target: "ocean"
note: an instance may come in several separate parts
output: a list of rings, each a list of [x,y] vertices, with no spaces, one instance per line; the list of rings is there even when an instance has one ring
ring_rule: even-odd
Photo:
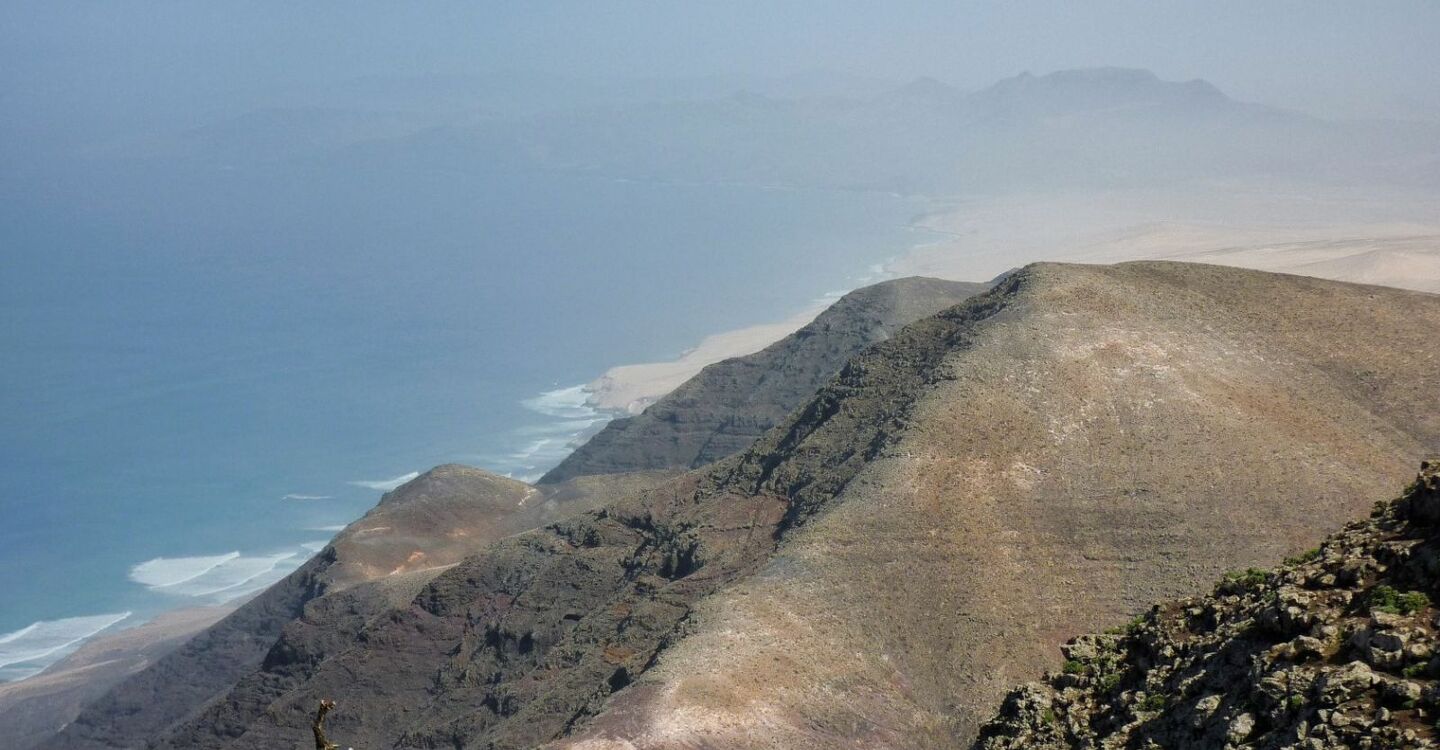
[[[164,609],[232,600],[276,582],[376,502],[380,494],[433,465],[456,461],[530,479],[560,460],[578,435],[609,418],[585,405],[581,385],[614,365],[674,357],[708,334],[786,318],[824,295],[872,280],[875,266],[916,242],[906,225],[923,207],[914,199],[878,193],[634,182],[531,172],[480,173],[341,159],[226,166],[170,159],[74,158],[6,168],[0,180],[0,460],[7,491],[0,495],[0,681],[31,675],[96,633],[139,623]]]

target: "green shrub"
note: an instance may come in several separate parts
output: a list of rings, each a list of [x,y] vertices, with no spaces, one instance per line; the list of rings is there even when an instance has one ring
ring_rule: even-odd
[[[1101,678],[1100,683],[1101,691],[1107,693],[1113,691],[1119,684],[1121,679],[1121,675],[1117,673],[1112,673]]]
[[[1082,674],[1086,669],[1084,664],[1075,660],[1067,660],[1062,667],[1063,674]]]
[[[1159,693],[1148,693],[1141,705],[1142,709],[1148,711],[1158,711],[1163,710],[1167,702],[1165,696]]]
[[[1047,724],[1054,725],[1058,723],[1057,717],[1052,708],[1046,708],[1042,715],[1043,719]]]
[[[1303,708],[1305,704],[1305,698],[1301,695],[1291,695],[1288,699],[1287,703],[1290,710],[1297,711]]]
[[[1250,568],[1242,572],[1236,570],[1226,574],[1225,580],[1230,583],[1252,588],[1263,584],[1268,580],[1269,574],[1267,571],[1255,568]]]
[[[1284,559],[1285,564],[1291,566],[1297,566],[1319,559],[1321,552],[1320,548],[1315,548],[1295,556]]]
[[[1369,597],[1369,608],[1374,611],[1405,615],[1411,614],[1429,606],[1430,602],[1428,596],[1421,592],[1413,591],[1403,593],[1388,585],[1379,585],[1372,590]]]
[[[1404,676],[1408,678],[1413,678],[1422,677],[1426,672],[1428,667],[1428,663],[1421,663],[1413,664],[1406,667],[1402,670]]]

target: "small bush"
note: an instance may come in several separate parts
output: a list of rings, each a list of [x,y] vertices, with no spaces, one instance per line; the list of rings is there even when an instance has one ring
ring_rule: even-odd
[[[1392,614],[1409,615],[1431,605],[1428,596],[1421,592],[1413,591],[1403,593],[1388,585],[1378,585],[1371,591],[1369,599],[1369,608],[1373,611],[1378,611]]]
[[[1288,699],[1287,703],[1290,710],[1297,711],[1303,708],[1305,704],[1305,698],[1301,695],[1291,695]]]
[[[1225,575],[1225,580],[1230,583],[1251,588],[1264,584],[1268,579],[1269,575],[1267,571],[1255,568],[1250,568],[1242,572],[1238,571],[1233,571]]]
[[[1101,691],[1107,693],[1112,691],[1119,685],[1121,678],[1120,674],[1116,673],[1107,675],[1100,679],[1100,685]]]
[[[1414,678],[1421,677],[1426,673],[1428,664],[1423,662],[1421,663],[1413,664],[1406,667],[1402,670],[1403,675],[1408,678]]]
[[[1043,719],[1047,724],[1054,725],[1058,723],[1057,717],[1052,708],[1046,708],[1042,715]]]
[[[1149,693],[1141,704],[1142,709],[1148,711],[1159,711],[1165,708],[1166,703],[1166,699],[1164,695],[1157,693]]]
[[[1284,559],[1285,564],[1291,566],[1298,566],[1319,559],[1322,551],[1318,548],[1314,548],[1295,556]]]
[[[1067,660],[1062,667],[1063,674],[1082,674],[1086,669],[1084,664],[1075,660]]]

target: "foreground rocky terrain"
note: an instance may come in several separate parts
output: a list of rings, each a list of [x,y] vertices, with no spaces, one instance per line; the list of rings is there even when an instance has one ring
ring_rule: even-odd
[[[1152,601],[1200,593],[1226,570],[1271,563],[1309,548],[1381,496],[1412,459],[1440,449],[1434,331],[1440,329],[1440,297],[1233,269],[1165,263],[1027,267],[987,293],[910,326],[852,359],[806,403],[742,453],[589,511],[498,542],[388,599],[401,604],[366,618],[335,615],[293,625],[250,673],[147,740],[161,747],[285,748],[307,737],[313,708],[321,697],[340,701],[327,723],[332,740],[354,747],[938,747],[969,743],[1011,684],[1059,664],[1057,648],[1071,636],[1120,622]],[[101,743],[108,714],[97,703],[85,736]]]
[[[634,471],[697,468],[740,451],[806,401],[852,357],[870,345],[885,340],[903,326],[957,304],[988,289],[990,285],[913,277],[887,281],[850,292],[799,330],[756,353],[715,363],[634,417],[616,419],[539,480],[544,484],[586,475]]]
[[[1368,520],[1354,523],[1271,572],[1254,569],[1228,576],[1211,595],[1159,604],[1117,632],[1078,638],[1065,645],[1063,669],[1009,694],[1001,714],[984,727],[976,750],[1057,750],[1061,748],[1423,748],[1440,746],[1440,638],[1436,638],[1440,614],[1432,600],[1440,586],[1440,462],[1426,462],[1401,499],[1378,505]]]

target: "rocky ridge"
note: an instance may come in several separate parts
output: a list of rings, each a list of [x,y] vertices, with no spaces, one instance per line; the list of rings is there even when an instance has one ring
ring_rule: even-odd
[[[1312,550],[1271,571],[1252,569],[1227,576],[1211,595],[1161,604],[1114,632],[1077,638],[1063,647],[1064,668],[1009,694],[999,715],[983,728],[976,750],[1152,748],[1435,748],[1440,741],[1440,612],[1431,599],[1440,595],[1440,461],[1429,461],[1400,499],[1378,504],[1369,520],[1352,523]]]
[[[852,357],[868,346],[890,337],[903,326],[957,304],[988,289],[991,284],[957,282],[921,277],[909,277],[877,283],[848,293],[799,330],[759,352],[714,363],[636,416],[614,420],[539,480],[542,485],[584,475],[636,471],[697,468],[741,451],[808,399]]]

